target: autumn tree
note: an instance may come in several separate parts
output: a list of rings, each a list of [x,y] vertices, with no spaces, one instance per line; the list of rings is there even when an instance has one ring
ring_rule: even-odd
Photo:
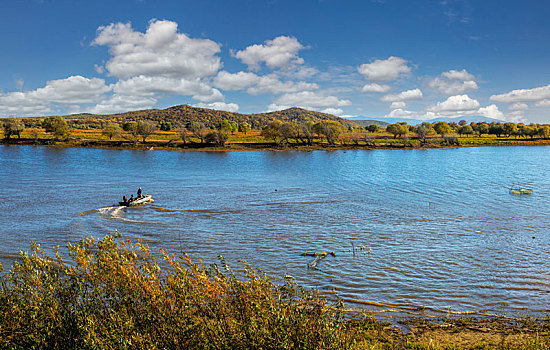
[[[163,131],[168,131],[172,130],[172,124],[170,122],[166,122],[164,121],[160,123],[160,130]]]
[[[313,143],[314,136],[315,132],[314,127],[315,123],[312,121],[308,120],[308,121],[301,122],[299,125],[299,135],[306,141],[303,143],[307,143],[310,147]]]
[[[223,147],[227,142],[229,138],[230,131],[226,130],[228,129],[222,129],[221,127],[218,129],[210,132],[205,136],[205,140],[206,142],[215,144],[215,145]]]
[[[137,122],[137,135],[140,135],[144,144],[146,142],[146,138],[153,134],[157,129],[156,125],[153,122],[145,120],[141,120]]]
[[[288,143],[290,138],[294,138],[295,139],[297,138],[298,130],[298,126],[293,122],[284,122],[280,127],[280,133],[282,140],[280,141],[284,142]]]
[[[20,139],[20,135],[21,133],[24,129],[24,124],[21,120],[17,119],[9,119],[4,123],[3,127],[4,131],[4,137],[8,139],[13,135],[17,135],[18,139]]]
[[[396,123],[394,124],[390,124],[386,126],[386,131],[389,133],[393,134],[394,138],[397,138],[397,136],[402,136],[406,135],[409,129],[406,125],[400,123]]]
[[[204,144],[204,139],[209,132],[210,130],[201,122],[191,122],[189,125],[189,129],[192,133],[194,137],[200,139],[202,145],[203,142]]]
[[[107,124],[102,131],[102,134],[109,138],[110,141],[113,137],[116,137],[120,136],[121,132],[121,128],[119,124],[118,123],[110,122],[111,123],[107,123]]]
[[[469,125],[463,125],[462,127],[461,125],[457,131],[459,135],[472,135],[474,132],[473,128]]]
[[[338,137],[342,131],[342,126],[339,122],[331,120],[324,120],[314,124],[313,128],[318,135],[324,135],[328,143],[332,145],[335,144],[335,141]]]
[[[281,137],[281,128],[283,124],[280,120],[276,119],[275,119],[271,121],[261,129],[261,136],[267,139],[273,140],[273,142],[277,144],[278,143],[277,139]]]
[[[249,132],[251,131],[251,127],[249,123],[245,122],[239,124],[239,132],[243,132],[245,135]]]
[[[489,134],[495,135],[498,137],[505,133],[504,127],[502,123],[498,122],[494,122],[490,124],[488,131]]]
[[[452,130],[451,126],[447,123],[443,121],[440,121],[436,123],[434,127],[435,132],[443,137],[447,134],[451,133],[453,131]]]
[[[366,131],[373,133],[377,133],[381,131],[381,129],[379,125],[375,124],[372,124],[365,127]]]
[[[550,137],[550,126],[547,125],[542,127],[538,130],[538,134],[541,135],[539,136],[545,139],[549,139]]]
[[[43,120],[42,125],[46,132],[51,133],[55,138],[59,138],[67,135],[69,129],[66,121],[63,117],[57,116],[51,116],[53,117],[48,117]]]
[[[504,123],[503,127],[504,129],[504,133],[509,137],[517,133],[518,129],[516,124],[511,122],[506,122],[508,123]]]
[[[417,125],[416,131],[415,131],[420,139],[421,139],[423,143],[427,143],[426,142],[427,137],[435,132],[432,127],[430,123],[425,122],[418,126]]]
[[[478,123],[474,130],[475,131],[477,132],[479,137],[484,134],[488,134],[489,132],[489,125],[485,123],[480,123],[479,125]]]

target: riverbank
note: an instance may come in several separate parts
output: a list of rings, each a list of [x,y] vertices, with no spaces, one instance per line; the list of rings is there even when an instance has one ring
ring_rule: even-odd
[[[369,313],[346,309],[343,303],[330,303],[316,292],[303,289],[291,276],[285,276],[285,284],[275,285],[266,275],[245,265],[246,275],[236,275],[221,257],[220,267],[194,263],[185,255],[178,255],[162,250],[158,255],[139,240],[133,242],[116,235],[97,240],[90,237],[67,246],[70,261],[64,262],[65,251],[55,250],[55,256],[48,256],[39,245],[33,244],[30,252],[24,253],[8,273],[0,273],[0,347],[5,348],[224,348],[274,348],[373,349],[504,348],[542,349],[550,347],[550,323],[549,319],[469,318],[413,318],[401,320],[399,328],[387,322],[381,322]],[[156,260],[160,254],[162,262]]]
[[[449,142],[444,139],[432,138],[423,143],[419,140],[381,139],[373,140],[366,143],[361,142],[355,143],[342,143],[330,144],[320,141],[314,142],[311,146],[297,143],[282,143],[276,144],[272,142],[229,142],[222,146],[206,143],[177,141],[173,139],[166,140],[154,139],[145,141],[113,140],[78,138],[59,139],[45,138],[20,138],[0,139],[0,144],[15,145],[38,146],[74,147],[87,148],[123,149],[146,150],[172,150],[195,151],[256,151],[263,150],[270,151],[293,150],[307,151],[320,150],[360,150],[383,149],[422,149],[490,146],[545,146],[550,145],[550,140],[542,139],[502,138],[472,138],[460,138],[457,142]]]

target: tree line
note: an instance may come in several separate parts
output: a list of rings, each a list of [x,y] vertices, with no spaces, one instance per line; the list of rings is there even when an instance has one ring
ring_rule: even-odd
[[[330,145],[334,145],[338,141],[344,144],[349,143],[358,144],[361,140],[366,144],[372,143],[373,135],[384,131],[396,138],[406,138],[412,134],[425,143],[429,137],[438,135],[443,138],[448,140],[448,135],[455,134],[462,136],[476,135],[480,137],[486,135],[532,138],[538,137],[546,139],[550,138],[550,125],[545,125],[514,123],[510,122],[474,123],[468,124],[463,120],[458,123],[448,123],[444,121],[434,122],[424,122],[418,125],[409,125],[404,122],[389,124],[383,129],[375,124],[362,127],[350,123],[345,126],[335,120],[305,120],[283,121],[274,118],[261,128],[260,135],[265,139],[271,141],[277,145],[293,143],[312,146],[315,139],[323,139]],[[192,121],[178,128],[174,127],[171,122],[163,121],[159,123],[148,120],[130,121],[121,123],[112,121],[102,124],[102,134],[110,140],[121,137],[134,142],[140,140],[144,142],[152,135],[159,131],[175,131],[184,143],[196,142],[213,144],[224,146],[228,140],[230,135],[239,132],[246,134],[252,130],[252,125],[247,122],[238,123],[231,120],[224,120],[215,126],[209,125],[199,121]],[[70,126],[65,118],[58,116],[51,116],[43,119],[39,125],[56,139],[68,138]],[[0,123],[5,139],[16,137],[20,138],[27,125],[21,118],[12,118]],[[33,128],[30,135],[37,139],[38,132]],[[37,123],[33,120],[33,126]]]

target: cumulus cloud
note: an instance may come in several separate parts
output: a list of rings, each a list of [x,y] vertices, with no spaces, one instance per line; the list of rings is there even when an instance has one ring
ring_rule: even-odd
[[[0,113],[4,115],[29,115],[44,114],[52,111],[52,103],[69,105],[70,104],[78,104],[95,103],[101,100],[107,92],[111,91],[112,87],[106,85],[104,80],[96,78],[90,79],[80,76],[72,76],[65,79],[52,80],[47,82],[45,86],[34,90],[23,92],[13,92],[5,94],[0,94]]]
[[[510,103],[523,102],[538,102],[550,99],[550,83],[549,85],[541,87],[530,89],[522,89],[514,90],[510,92],[504,94],[496,95],[492,95],[490,98],[491,101],[500,102]]]
[[[385,60],[375,60],[374,62],[366,64],[359,66],[358,70],[367,80],[372,81],[389,81],[394,80],[398,78],[400,74],[409,73],[412,69],[407,65],[407,61],[402,58],[392,56]]]
[[[12,92],[7,94],[0,94],[0,115],[5,116],[20,116],[37,115],[50,113],[52,110],[47,102],[36,99],[29,99],[25,93],[21,92]]]
[[[243,50],[232,52],[233,56],[241,60],[251,70],[258,71],[263,63],[271,69],[291,69],[304,63],[304,60],[298,56],[299,51],[305,48],[295,37],[280,36],[272,40],[265,41],[264,44],[258,44],[249,46]]]
[[[409,90],[408,90],[401,92],[397,94],[389,94],[382,97],[381,100],[386,102],[403,101],[415,100],[419,100],[423,98],[423,94],[421,90],[417,88]]]
[[[479,114],[486,117],[497,119],[504,120],[505,118],[504,114],[500,111],[496,105],[493,104],[486,107],[481,108],[476,112]]]
[[[369,84],[364,85],[361,91],[364,92],[370,92],[383,93],[387,92],[392,88],[388,85],[384,84],[371,83]]]
[[[469,91],[477,90],[478,86],[473,75],[469,73],[464,69],[460,71],[455,70],[451,70],[447,72],[442,73],[440,76],[433,79],[429,82],[429,86],[433,89],[438,91],[441,93],[449,95],[454,95]]]
[[[235,103],[215,102],[207,104],[203,103],[199,103],[195,105],[196,107],[212,109],[225,111],[232,112],[238,112],[239,108],[239,105]]]
[[[469,97],[468,95],[456,95],[448,98],[444,102],[439,102],[434,106],[428,109],[429,111],[436,112],[465,112],[474,110],[479,109],[480,105],[478,101]]]
[[[193,39],[182,33],[177,32],[178,25],[174,22],[163,20],[152,20],[146,32],[144,33],[134,31],[130,23],[113,23],[107,26],[99,27],[93,45],[107,45],[112,58],[106,63],[105,67],[111,75],[121,79],[126,79],[137,75],[174,77],[187,79],[202,78],[214,75],[222,67],[221,60],[217,55],[220,51],[220,45],[208,39]]]

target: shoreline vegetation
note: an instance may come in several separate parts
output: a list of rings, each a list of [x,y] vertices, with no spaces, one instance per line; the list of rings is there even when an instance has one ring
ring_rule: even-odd
[[[329,301],[315,291],[305,290],[289,275],[281,285],[273,283],[268,276],[244,263],[244,273],[234,273],[221,256],[218,265],[205,266],[202,262],[194,263],[183,253],[177,255],[168,251],[154,252],[140,240],[132,241],[117,233],[98,239],[87,237],[78,242],[67,244],[66,250],[54,247],[53,255],[48,255],[40,245],[33,243],[29,252],[23,252],[8,271],[0,267],[0,348],[16,349],[21,348],[115,349],[130,348],[222,348],[387,349],[444,349],[448,348],[505,349],[547,349],[550,345],[550,320],[529,318],[411,318],[400,321],[400,328],[379,320],[367,312],[347,309],[341,300]]]
[[[528,124],[505,122],[492,122],[468,123],[464,120],[448,123],[443,121],[409,125],[404,122],[390,124],[373,120],[353,121],[322,113],[296,108],[275,112],[248,115],[186,106],[173,106],[164,110],[146,110],[113,115],[81,115],[28,118],[0,118],[0,143],[5,144],[98,148],[225,151],[236,150],[337,150],[366,149],[471,147],[476,146],[550,145],[550,124]]]

